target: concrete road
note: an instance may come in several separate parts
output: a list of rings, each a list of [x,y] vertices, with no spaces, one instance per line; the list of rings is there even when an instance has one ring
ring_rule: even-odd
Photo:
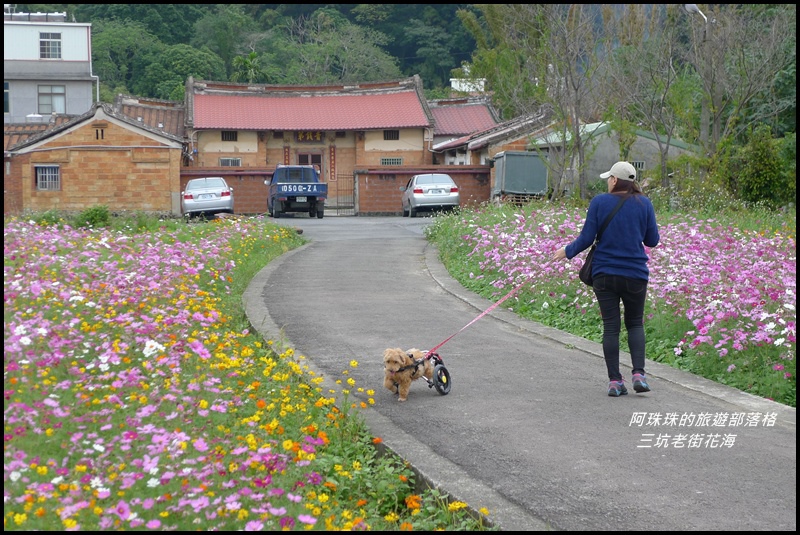
[[[656,363],[647,362],[653,392],[614,398],[606,396],[606,373],[600,345],[517,317],[504,304],[461,331],[493,303],[465,290],[448,275],[422,233],[430,218],[373,217],[327,217],[318,221],[304,215],[275,221],[301,230],[311,243],[278,258],[254,278],[244,300],[251,323],[267,338],[279,338],[305,356],[329,382],[340,378],[352,359],[361,364],[350,372],[358,387],[375,390],[375,406],[364,412],[371,429],[392,450],[412,464],[424,480],[475,509],[487,507],[490,521],[504,530],[796,530],[796,410]],[[451,375],[453,389],[445,396],[417,380],[405,404],[383,387],[382,354],[386,347],[431,349],[455,333],[438,351]]]

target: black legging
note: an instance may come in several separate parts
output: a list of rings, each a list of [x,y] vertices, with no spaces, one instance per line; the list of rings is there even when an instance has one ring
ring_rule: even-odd
[[[603,322],[603,349],[609,380],[614,381],[623,380],[619,368],[619,361],[621,321],[620,300],[624,306],[624,321],[628,336],[628,344],[632,362],[633,373],[645,374],[645,335],[643,323],[644,310],[648,284],[646,280],[628,278],[622,276],[601,274],[594,277],[593,289],[598,301]]]

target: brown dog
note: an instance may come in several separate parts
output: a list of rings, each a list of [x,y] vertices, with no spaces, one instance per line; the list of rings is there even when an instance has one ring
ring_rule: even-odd
[[[433,367],[430,360],[425,358],[425,354],[420,350],[415,348],[405,351],[399,348],[387,348],[384,353],[384,370],[385,374],[384,385],[387,389],[399,395],[398,401],[406,401],[412,382],[424,376],[429,380],[433,380]]]

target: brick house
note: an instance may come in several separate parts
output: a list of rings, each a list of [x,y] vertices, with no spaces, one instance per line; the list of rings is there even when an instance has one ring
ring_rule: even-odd
[[[27,211],[40,212],[51,210],[78,211],[97,205],[104,205],[114,212],[124,210],[163,213],[179,212],[179,180],[183,146],[183,138],[154,129],[127,116],[114,112],[109,104],[96,104],[86,113],[28,136],[5,152],[4,201],[4,214],[19,214]]]

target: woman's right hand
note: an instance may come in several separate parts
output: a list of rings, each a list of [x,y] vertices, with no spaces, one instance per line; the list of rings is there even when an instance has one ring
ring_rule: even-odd
[[[566,248],[562,247],[555,251],[553,255],[552,260],[554,261],[558,260],[562,260],[566,258],[566,254],[565,249]]]

